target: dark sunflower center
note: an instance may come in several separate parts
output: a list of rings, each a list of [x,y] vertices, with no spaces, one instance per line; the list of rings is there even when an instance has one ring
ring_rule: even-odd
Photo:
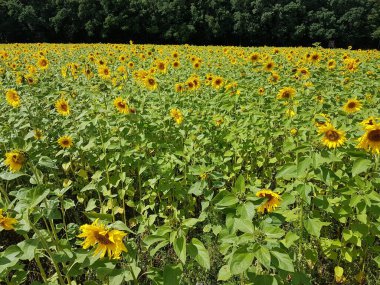
[[[108,75],[109,73],[108,69],[105,69],[104,72],[105,75]]]
[[[161,70],[165,69],[165,65],[161,63],[159,65],[159,69]]]
[[[216,86],[217,85],[220,85],[221,83],[221,81],[219,79],[215,81]]]
[[[118,105],[120,108],[125,108],[125,104],[123,102],[119,102]]]
[[[108,235],[108,233],[105,235],[104,236],[102,235],[97,232],[96,231],[94,235],[95,237],[101,244],[108,245],[113,243],[113,242],[109,240]]]
[[[273,65],[270,63],[268,65],[267,63],[267,68],[270,69],[271,69]]]
[[[336,131],[330,130],[328,131],[327,131],[325,135],[329,141],[335,141],[339,140],[340,136],[339,135]]]
[[[289,98],[290,96],[290,92],[289,91],[285,91],[283,94],[284,99],[285,98]]]
[[[380,130],[373,130],[369,132],[368,136],[368,140],[372,141],[373,142],[380,142]]]
[[[372,120],[369,120],[368,125],[373,125],[374,124]]]
[[[47,61],[45,60],[43,60],[40,62],[41,66],[46,66],[47,65]]]
[[[348,104],[348,108],[352,108],[351,109],[356,107],[356,103],[355,102],[351,102]]]
[[[70,141],[69,143],[69,140],[63,140],[62,143],[64,145],[69,145]]]
[[[62,105],[61,103],[61,108],[63,111],[67,111],[67,105],[63,103]]]
[[[329,66],[332,66],[334,63],[333,62],[329,62]]]
[[[155,83],[156,82],[152,79],[149,79],[148,81],[150,85],[154,85]]]

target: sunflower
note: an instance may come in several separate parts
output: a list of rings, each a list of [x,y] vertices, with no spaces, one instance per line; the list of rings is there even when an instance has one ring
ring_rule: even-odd
[[[10,171],[15,172],[21,171],[20,170],[26,161],[26,157],[24,153],[16,150],[12,151],[5,154],[5,159],[4,164],[9,167]]]
[[[172,64],[173,68],[179,68],[180,66],[180,62],[178,61],[174,61]]]
[[[163,60],[160,60],[156,61],[155,65],[157,69],[158,70],[162,73],[166,73],[167,71],[167,66],[166,62],[162,61]]]
[[[21,102],[20,98],[16,90],[12,89],[10,89],[6,91],[6,100],[8,104],[15,108],[20,106],[20,102]]]
[[[129,112],[129,108],[125,100],[121,99],[123,98],[119,96],[119,97],[116,98],[113,103],[116,108],[120,113],[124,114],[128,114]]]
[[[362,121],[360,124],[361,125],[365,128],[363,129],[367,129],[367,127],[370,127],[376,124],[377,119],[374,117],[372,116]]]
[[[15,218],[11,218],[7,216],[3,216],[3,209],[0,209],[0,227],[4,229],[5,230],[14,230],[14,226],[13,225],[17,223],[17,220]]]
[[[181,83],[176,83],[175,86],[175,91],[178,92],[183,92],[184,90],[184,85]]]
[[[49,64],[48,60],[44,57],[40,57],[37,62],[37,66],[42,69],[47,69]]]
[[[275,67],[275,63],[272,61],[267,61],[269,62],[264,63],[263,68],[264,66],[264,70],[269,71],[270,71]]]
[[[216,77],[213,77],[212,83],[212,87],[216,89],[217,89],[221,88],[224,84],[224,82],[223,78],[219,76],[214,76]]]
[[[82,238],[86,238],[82,243],[83,249],[87,249],[91,246],[97,246],[93,255],[102,258],[107,254],[110,259],[119,259],[122,252],[128,252],[123,242],[123,239],[127,234],[122,231],[118,230],[113,230],[107,229],[105,225],[99,223],[97,218],[91,225],[87,224],[81,226],[80,229],[83,232],[76,237]]]
[[[64,136],[60,137],[57,141],[59,145],[63,148],[69,148],[73,145],[73,141],[71,137],[69,136]]]
[[[330,123],[328,123],[324,126],[319,128],[319,132],[323,134],[322,143],[324,145],[328,147],[329,148],[334,148],[342,146],[346,140],[345,134],[342,130],[338,130]]]
[[[366,127],[366,131],[364,135],[359,138],[359,144],[356,146],[359,148],[365,149],[366,151],[370,151],[375,154],[380,154],[380,124],[375,124]]]
[[[296,90],[294,88],[290,87],[285,87],[281,89],[277,95],[277,99],[289,99],[293,98],[296,94]]]
[[[259,53],[255,52],[253,53],[249,56],[249,60],[253,63],[257,62],[260,58],[260,57]]]
[[[328,69],[331,70],[335,69],[336,65],[336,61],[334,59],[330,59],[327,64]]]
[[[68,101],[63,98],[60,99],[55,102],[55,107],[58,113],[64,116],[68,116],[70,113],[70,108],[68,102]]]
[[[150,90],[152,90],[152,91],[156,89],[157,89],[158,85],[156,80],[153,77],[147,76],[144,81],[145,86]]]
[[[267,213],[272,212],[279,206],[280,202],[281,199],[279,194],[276,193],[271,190],[267,189],[262,189],[264,190],[261,190],[256,193],[256,197],[265,198],[267,199],[263,204],[258,207],[258,212],[263,213]]]
[[[343,110],[348,113],[354,113],[360,110],[362,106],[361,102],[356,99],[349,99],[343,107]]]
[[[100,65],[98,69],[98,73],[101,78],[105,79],[109,79],[111,77],[111,73],[109,67],[108,67],[105,65]]]
[[[258,92],[261,96],[264,95],[265,91],[265,88],[264,87],[260,87],[258,90]]]
[[[180,110],[176,108],[172,108],[170,111],[170,115],[175,121],[178,125],[182,123],[183,121],[183,115]]]
[[[36,129],[32,131],[34,132],[34,138],[37,140],[41,140],[43,137],[43,133],[40,129]]]

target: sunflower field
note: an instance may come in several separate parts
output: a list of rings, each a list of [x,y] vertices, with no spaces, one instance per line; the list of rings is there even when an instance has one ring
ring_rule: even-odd
[[[380,52],[375,50],[305,48],[241,47],[173,45],[139,45],[131,44],[0,44],[0,280],[2,284],[165,284],[255,284],[259,285],[354,284],[379,284],[380,250]]]

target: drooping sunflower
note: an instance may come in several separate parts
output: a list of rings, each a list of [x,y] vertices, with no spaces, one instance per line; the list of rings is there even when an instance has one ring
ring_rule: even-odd
[[[19,107],[21,102],[20,97],[17,92],[17,91],[13,89],[10,89],[6,91],[6,100],[9,105],[15,108]]]
[[[22,168],[25,163],[26,159],[26,157],[24,153],[17,150],[13,150],[15,151],[7,152],[5,155],[5,159],[4,164],[9,167],[10,171],[14,172],[18,172]]]
[[[44,57],[40,57],[37,62],[37,66],[42,69],[47,69],[49,64],[48,60]]]
[[[264,198],[268,199],[265,202],[258,207],[257,211],[263,214],[266,213],[272,212],[279,206],[280,202],[281,199],[279,194],[276,193],[271,190],[267,189],[262,189],[256,193],[256,197]]]
[[[59,145],[63,148],[69,148],[73,145],[73,141],[71,136],[70,136],[64,135],[66,136],[61,136],[57,141]]]
[[[63,98],[60,99],[55,102],[55,107],[58,113],[64,116],[68,116],[70,113],[70,109],[68,101]]]
[[[285,87],[281,89],[277,95],[277,99],[289,99],[293,98],[296,94],[296,90],[294,88],[290,87]]]
[[[129,112],[129,108],[126,101],[121,98],[120,96],[116,98],[113,103],[116,108],[120,113],[124,114],[128,114]]]
[[[359,143],[356,147],[361,148],[371,152],[374,154],[380,154],[380,124],[376,124],[366,127],[366,132],[359,139]]]
[[[182,123],[183,121],[183,116],[182,112],[178,109],[177,108],[173,108],[170,110],[170,114],[171,116],[175,121],[178,125]]]
[[[0,209],[0,228],[3,228],[5,230],[14,230],[14,223],[15,225],[18,221],[14,218],[11,218],[7,216],[3,216],[3,209]]]
[[[328,147],[329,148],[336,148],[341,146],[345,143],[346,139],[345,134],[344,132],[335,128],[331,123],[327,123],[326,125],[319,128],[319,132],[323,134],[322,143],[324,145]]]
[[[343,107],[343,110],[348,113],[353,113],[357,112],[361,109],[362,105],[361,102],[356,99],[349,99]]]
[[[118,230],[113,230],[107,229],[105,225],[99,223],[97,218],[92,224],[86,224],[81,226],[80,229],[83,232],[76,237],[82,238],[86,238],[82,243],[83,250],[89,248],[90,246],[97,247],[93,255],[102,258],[107,254],[110,259],[119,259],[122,252],[128,252],[123,242],[123,238],[127,235],[125,232]]]

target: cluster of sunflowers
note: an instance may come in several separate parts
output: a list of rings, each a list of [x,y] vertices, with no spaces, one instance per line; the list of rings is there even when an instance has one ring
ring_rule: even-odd
[[[364,235],[374,237],[379,234],[379,222],[371,211],[379,206],[380,121],[378,108],[380,101],[380,53],[374,50],[324,49],[320,48],[220,47],[137,45],[114,44],[26,44],[0,45],[0,153],[3,158],[0,167],[0,235],[6,233],[2,247],[21,250],[25,242],[31,246],[38,240],[34,257],[21,253],[13,255],[24,262],[34,262],[40,271],[38,279],[46,283],[56,278],[60,284],[73,284],[95,276],[102,282],[132,281],[143,284],[163,284],[161,280],[178,280],[172,284],[194,284],[205,279],[195,279],[199,267],[209,270],[210,282],[238,280],[243,285],[246,279],[258,285],[264,279],[276,284],[301,284],[304,280],[335,279],[335,283],[354,282],[361,284],[375,280],[372,259],[376,260],[375,238],[365,240]],[[0,268],[0,280],[8,282],[23,268],[13,265],[8,268]],[[28,283],[38,273],[21,275]],[[180,277],[171,279],[166,274],[181,271]],[[356,258],[360,264],[359,270],[351,262]],[[181,265],[165,265],[165,259]],[[0,258],[8,258],[6,250],[0,253]],[[112,274],[124,270],[118,279]],[[369,227],[364,234],[357,228]],[[40,257],[49,269],[45,270]],[[324,269],[317,271],[316,264]]]

